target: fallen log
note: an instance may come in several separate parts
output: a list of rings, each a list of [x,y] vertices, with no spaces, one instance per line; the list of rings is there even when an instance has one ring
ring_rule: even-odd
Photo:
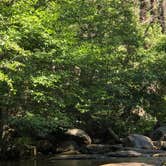
[[[109,127],[108,130],[110,134],[115,140],[116,141],[121,143],[122,142],[118,135],[112,130],[113,129]]]

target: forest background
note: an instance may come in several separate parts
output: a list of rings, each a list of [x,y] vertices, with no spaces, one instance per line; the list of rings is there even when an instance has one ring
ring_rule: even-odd
[[[44,137],[49,134],[54,133],[75,127],[84,129],[93,136],[97,135],[97,132],[103,132],[109,125],[121,138],[131,133],[147,133],[152,130],[157,120],[161,123],[166,122],[166,24],[166,0],[69,0],[0,0],[0,117],[1,121],[0,130],[3,135],[3,124],[8,124],[17,131],[21,137],[27,136],[36,137]]]

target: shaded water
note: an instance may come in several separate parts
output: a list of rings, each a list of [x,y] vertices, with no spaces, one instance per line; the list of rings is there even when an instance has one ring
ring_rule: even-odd
[[[101,159],[99,160],[57,160],[51,161],[48,159],[44,159],[39,158],[41,159],[30,159],[26,160],[12,161],[8,161],[0,162],[0,166],[98,166],[102,164],[114,163],[127,162],[142,162],[155,165],[160,165],[162,161],[163,162],[166,162],[166,158],[110,158],[102,160]]]

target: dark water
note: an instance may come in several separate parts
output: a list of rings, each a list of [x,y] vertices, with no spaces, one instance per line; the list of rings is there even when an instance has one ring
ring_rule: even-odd
[[[57,160],[51,161],[48,159],[44,159],[39,158],[41,159],[30,159],[26,160],[12,161],[9,162],[9,161],[0,162],[0,166],[98,166],[102,164],[114,163],[127,162],[142,162],[155,165],[159,165],[163,162],[166,162],[166,158],[111,158],[103,160]]]

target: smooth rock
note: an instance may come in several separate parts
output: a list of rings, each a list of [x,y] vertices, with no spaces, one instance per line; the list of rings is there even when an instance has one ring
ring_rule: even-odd
[[[128,147],[140,148],[145,149],[154,149],[153,141],[148,137],[142,135],[136,134],[132,134],[130,135],[124,139],[124,145]]]
[[[121,146],[119,145],[115,146],[117,145],[112,146],[114,145],[102,144],[90,144],[92,145],[88,145],[84,148],[86,148],[86,153],[93,154],[104,154],[109,152],[112,151],[122,148],[122,144]]]
[[[84,143],[87,144],[87,145],[92,143],[92,141],[89,135],[84,131],[80,129],[75,128],[73,129],[69,129],[64,133],[71,136],[74,136],[82,140],[83,140]]]

